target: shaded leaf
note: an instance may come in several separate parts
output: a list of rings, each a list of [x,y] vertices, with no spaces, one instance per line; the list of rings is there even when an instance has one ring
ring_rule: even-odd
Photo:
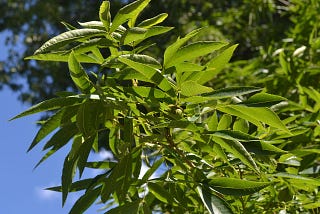
[[[119,57],[119,61],[120,61],[126,64],[131,67],[145,76],[153,82],[161,89],[165,91],[169,94],[173,96],[175,93],[173,88],[171,84],[160,72],[160,71],[149,66],[141,63],[135,62],[131,60],[125,58]]]
[[[207,209],[210,213],[211,214],[232,214],[232,212],[227,203],[221,198],[217,196],[210,193],[210,190],[206,189],[201,188],[203,187],[198,186],[197,189],[201,199],[203,203]]]
[[[104,214],[119,214],[123,213],[128,214],[137,214],[139,209],[140,202],[138,199],[137,201],[125,203],[125,204],[111,209],[107,212]]]
[[[29,115],[45,111],[48,111],[62,108],[66,106],[70,106],[79,104],[83,100],[82,98],[72,97],[57,97],[59,98],[54,98],[47,100],[46,100],[35,105],[25,111],[10,119],[11,120],[12,120]]]
[[[228,152],[232,153],[235,157],[240,159],[244,164],[248,166],[254,170],[259,173],[259,169],[256,164],[254,160],[250,154],[246,149],[239,141],[235,140],[231,140],[227,141],[227,142],[220,138],[215,136],[212,136],[212,140],[223,148],[227,150]]]
[[[35,146],[44,138],[53,131],[60,126],[60,122],[62,117],[64,114],[64,109],[59,111],[58,112],[50,117],[49,117],[47,121],[41,125],[41,127],[37,133],[30,146],[28,149],[29,152]]]
[[[76,214],[83,213],[95,202],[99,195],[101,191],[101,186],[94,189],[90,189],[76,201],[69,213],[70,214]]]

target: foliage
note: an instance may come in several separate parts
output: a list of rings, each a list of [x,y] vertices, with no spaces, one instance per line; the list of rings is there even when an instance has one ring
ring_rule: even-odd
[[[164,53],[152,55],[154,46],[151,42],[154,37],[169,32],[174,29],[158,25],[168,16],[161,14],[145,21],[137,18],[151,0],[138,0],[122,8],[111,18],[109,1],[102,2],[98,15],[100,20],[80,23],[80,29],[66,23],[67,31],[49,40],[27,59],[68,63],[70,78],[81,93],[60,92],[57,97],[41,102],[15,117],[16,118],[40,112],[53,111],[52,115],[43,124],[31,145],[29,151],[48,135],[53,134],[43,147],[48,151],[38,164],[44,161],[61,148],[70,143],[72,147],[64,162],[61,187],[52,187],[51,190],[62,192],[63,204],[67,198],[69,192],[85,190],[84,194],[75,204],[70,213],[82,213],[98,199],[106,205],[107,213],[148,213],[152,211],[179,213],[254,213],[273,212],[283,210],[294,212],[315,211],[319,203],[317,188],[320,184],[315,178],[318,174],[319,96],[317,89],[317,32],[312,26],[298,24],[303,21],[298,20],[290,35],[297,39],[296,43],[274,52],[273,47],[263,47],[265,57],[247,61],[231,63],[225,74],[223,69],[230,59],[237,45],[214,41],[196,41],[206,29],[195,29],[165,48]],[[98,152],[101,145],[112,151],[113,159],[94,162],[87,161],[91,151]],[[74,181],[76,170],[81,176],[86,167],[104,169],[104,173],[93,178]],[[310,6],[297,2],[294,9],[297,13],[307,11]],[[310,36],[308,42],[297,36],[307,32]],[[142,164],[148,165],[148,170],[144,175],[140,175]],[[258,86],[238,86],[242,77],[244,83]],[[307,24],[314,18],[312,13],[304,20]],[[277,95],[273,95],[269,92],[280,94],[291,101]],[[244,73],[236,75],[240,68]],[[317,6],[317,1],[313,1],[313,7]],[[265,75],[266,69],[272,76]],[[269,5],[270,11],[276,5]]]

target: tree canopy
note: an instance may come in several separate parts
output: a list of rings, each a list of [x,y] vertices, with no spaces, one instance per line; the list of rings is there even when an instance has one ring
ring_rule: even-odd
[[[70,213],[83,213],[97,198],[106,205],[107,213],[149,213],[153,211],[175,213],[219,213],[318,212],[319,202],[319,145],[320,127],[319,56],[318,11],[320,4],[317,0],[269,1],[178,1],[160,1],[138,0],[124,6],[107,0],[96,6],[94,15],[85,12],[78,16],[76,10],[85,7],[86,3],[71,7],[59,33],[55,32],[58,28],[49,27],[49,17],[34,16],[30,12],[30,19],[20,19],[16,23],[4,22],[13,29],[25,29],[25,42],[40,41],[41,45],[34,43],[34,50],[26,49],[27,61],[18,70],[26,66],[23,75],[27,75],[30,88],[34,90],[22,98],[29,101],[44,100],[14,118],[41,112],[50,112],[30,146],[29,150],[38,145],[49,133],[53,134],[43,147],[47,152],[39,164],[67,144],[73,144],[65,160],[62,172],[62,186],[49,188],[54,191],[61,191],[64,204],[69,192],[85,190],[84,194],[75,204]],[[91,151],[98,152],[101,145],[113,153],[113,159],[94,162],[86,161]],[[104,173],[92,178],[74,181],[76,170],[81,175],[86,168],[105,169]],[[30,11],[45,3],[33,2],[22,4],[8,3],[14,8]],[[38,34],[21,24],[27,21],[40,21]],[[2,72],[3,79],[15,89],[10,77],[20,72]],[[39,83],[42,79],[54,83],[50,89],[42,89]],[[145,175],[140,175],[142,164],[149,166]],[[3,20],[9,20],[16,14],[7,12]],[[68,11],[57,4],[54,11]],[[12,69],[9,60],[3,69]],[[163,168],[162,173],[154,174],[159,168]]]

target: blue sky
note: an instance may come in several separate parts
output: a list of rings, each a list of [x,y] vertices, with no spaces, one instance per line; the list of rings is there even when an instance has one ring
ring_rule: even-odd
[[[11,91],[5,87],[0,92],[1,108],[0,127],[0,142],[1,146],[0,155],[0,182],[1,186],[0,207],[0,214],[18,214],[22,213],[29,214],[58,214],[68,213],[72,205],[79,196],[79,194],[71,194],[68,199],[64,208],[62,208],[61,201],[61,197],[60,193],[55,193],[50,191],[42,190],[47,187],[59,185],[63,161],[67,151],[63,150],[52,156],[35,170],[32,169],[44,154],[41,150],[41,145],[37,147],[29,153],[26,152],[35,135],[38,128],[35,124],[37,119],[39,119],[39,115],[30,116],[9,122],[10,118],[25,110],[30,106],[24,105],[17,100],[18,94]],[[0,56],[0,62],[5,60],[6,54],[4,42],[5,33],[0,33],[0,45],[1,49]],[[102,206],[100,204],[89,209],[86,213],[104,213],[96,211]],[[106,153],[102,153],[91,158],[103,158]],[[92,177],[96,172],[90,171],[85,174]]]

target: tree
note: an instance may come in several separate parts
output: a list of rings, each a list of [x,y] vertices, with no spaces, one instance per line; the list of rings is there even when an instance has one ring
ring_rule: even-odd
[[[282,210],[282,202],[288,199],[284,195],[292,193],[303,184],[303,191],[308,193],[307,199],[295,198],[290,204],[290,208],[301,211],[316,208],[318,196],[316,190],[320,183],[312,177],[315,173],[305,175],[301,172],[309,168],[317,159],[318,147],[308,148],[300,144],[298,148],[288,144],[307,130],[294,121],[296,117],[281,108],[288,101],[283,97],[266,93],[263,88],[248,86],[231,86],[223,88],[209,87],[209,82],[219,74],[230,59],[237,45],[216,41],[194,41],[203,29],[195,29],[166,47],[163,54],[151,55],[150,50],[154,45],[151,41],[154,37],[169,32],[173,28],[158,25],[168,17],[164,13],[139,21],[138,16],[151,0],[138,0],[122,8],[111,19],[110,4],[107,0],[100,5],[99,20],[80,23],[80,28],[65,23],[67,31],[47,41],[29,59],[58,62],[67,62],[70,76],[79,93],[63,92],[57,93],[58,97],[46,100],[17,115],[14,119],[36,113],[52,111],[51,115],[42,125],[29,149],[37,145],[49,134],[54,133],[43,147],[48,151],[40,161],[39,165],[66,144],[73,144],[65,160],[62,172],[62,186],[49,188],[62,193],[63,204],[66,200],[69,192],[85,190],[84,194],[75,204],[70,213],[83,213],[97,198],[113,208],[106,213],[148,213],[152,211],[180,213],[192,212],[197,213],[247,213]],[[114,159],[94,162],[87,161],[91,151],[98,152],[100,143],[111,149]],[[105,172],[93,178],[73,181],[76,170],[81,176],[85,168],[104,168]],[[142,163],[150,167],[145,174],[140,176]],[[316,90],[304,90],[312,97],[318,97]],[[160,167],[164,172],[157,176],[152,176]],[[302,197],[300,189],[295,196]],[[281,66],[287,66],[283,59]],[[312,119],[319,117],[315,113]]]
[[[11,1],[0,1],[1,10],[0,25],[0,32],[5,31],[9,33],[7,44],[10,48],[8,59],[0,63],[0,87],[7,85],[14,90],[18,90],[20,94],[20,100],[32,104],[38,103],[44,98],[53,98],[56,91],[75,90],[66,75],[68,71],[58,62],[45,63],[21,60],[30,55],[48,39],[65,31],[61,21],[76,25],[78,21],[97,20],[96,9],[99,5],[98,1],[93,2],[75,1],[33,1]],[[198,27],[209,26],[207,33],[202,34],[203,39],[224,40],[226,39],[232,43],[241,43],[233,59],[241,60],[257,57],[259,53],[258,49],[262,46],[267,48],[272,41],[279,41],[285,33],[291,24],[291,15],[284,16],[284,11],[289,10],[279,1],[237,1],[212,1],[200,0],[196,1],[174,0],[151,1],[150,6],[141,14],[141,18],[152,17],[156,15],[156,11],[151,8],[157,8],[158,13],[169,12],[170,16],[165,21],[165,25],[176,27],[164,37],[158,37],[158,45],[151,50],[155,52],[162,53],[169,39],[172,43],[178,34],[183,35]],[[117,11],[126,1],[114,1],[110,14],[115,15]],[[20,79],[27,80],[23,88]],[[52,87],[42,87],[48,84]],[[75,11],[87,11],[83,12],[75,13]],[[17,43],[22,45],[14,47]],[[206,38],[209,34],[211,38]]]

